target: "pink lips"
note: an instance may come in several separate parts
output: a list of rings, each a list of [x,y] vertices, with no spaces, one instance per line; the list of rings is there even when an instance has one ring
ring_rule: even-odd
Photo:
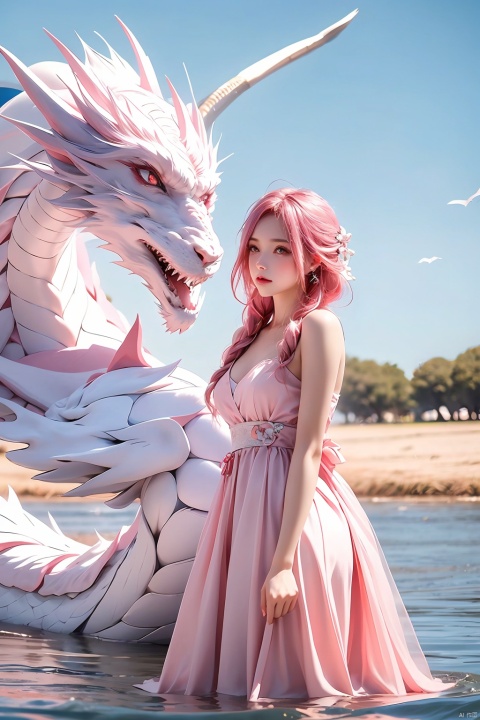
[[[259,276],[256,278],[257,282],[264,283],[268,283],[272,281],[268,279],[261,276]]]

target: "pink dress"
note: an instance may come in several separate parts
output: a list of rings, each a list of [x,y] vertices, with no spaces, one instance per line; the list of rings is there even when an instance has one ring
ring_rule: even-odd
[[[335,471],[335,465],[344,461],[339,447],[326,436],[339,396],[333,395],[315,496],[295,553],[293,571],[300,594],[294,610],[269,625],[261,613],[260,590],[269,571],[281,525],[285,487],[292,449],[273,445],[237,449],[230,472],[222,476],[203,529],[160,678],[146,681],[138,687],[153,693],[204,695],[214,692],[247,697],[251,701],[267,698],[315,698],[335,695],[394,694],[437,692],[454,686],[433,678],[373,529],[359,501],[344,479]],[[214,388],[215,405],[230,427],[246,421],[271,421],[297,425],[301,382],[286,368],[279,368],[277,359],[260,362],[235,386],[226,373]]]

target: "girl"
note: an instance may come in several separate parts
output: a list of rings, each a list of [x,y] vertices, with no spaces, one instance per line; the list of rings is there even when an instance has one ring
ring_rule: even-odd
[[[334,467],[345,460],[327,432],[340,395],[345,364],[345,349],[341,322],[327,307],[341,295],[348,279],[353,279],[348,266],[350,239],[326,201],[309,190],[282,189],[269,192],[253,206],[244,224],[232,278],[234,293],[241,280],[246,294],[243,323],[223,357],[222,366],[212,376],[205,395],[208,407],[227,421],[232,435],[232,449],[223,460],[221,483],[215,495],[200,540],[160,679],[147,681],[140,687],[154,693],[206,694],[216,692],[247,697],[251,701],[264,698],[315,698],[324,696],[436,692],[453,686],[433,678],[370,522],[351,489]]]

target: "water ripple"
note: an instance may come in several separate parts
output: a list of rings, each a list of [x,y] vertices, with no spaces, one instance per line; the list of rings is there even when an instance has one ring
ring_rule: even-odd
[[[479,635],[480,559],[472,554],[471,541],[476,536],[480,514],[480,504],[429,504],[427,514],[424,507],[392,501],[383,503],[365,502],[364,507],[373,523],[433,673],[444,680],[457,680],[457,686],[439,695],[380,696],[357,698],[340,697],[305,700],[275,700],[249,703],[246,699],[214,693],[208,696],[148,695],[132,686],[144,679],[158,674],[166,653],[166,646],[111,642],[75,635],[65,636],[34,629],[0,624],[0,719],[31,720],[140,720],[159,713],[164,717],[208,718],[220,714],[223,718],[249,719],[330,718],[418,718],[424,720],[480,720],[480,639]],[[93,516],[98,530],[106,535],[130,519],[113,514],[95,512],[88,502],[64,511],[64,529],[73,521],[84,528]],[[62,527],[62,505],[57,505],[54,514]],[[33,511],[38,515],[40,507],[37,502]]]

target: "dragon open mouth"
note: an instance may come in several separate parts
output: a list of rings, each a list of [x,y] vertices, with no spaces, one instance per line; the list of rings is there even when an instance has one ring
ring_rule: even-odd
[[[145,242],[144,244],[153,256],[160,267],[167,291],[166,296],[169,303],[174,307],[181,307],[191,311],[197,311],[201,282],[192,279],[176,270],[157,249]]]

